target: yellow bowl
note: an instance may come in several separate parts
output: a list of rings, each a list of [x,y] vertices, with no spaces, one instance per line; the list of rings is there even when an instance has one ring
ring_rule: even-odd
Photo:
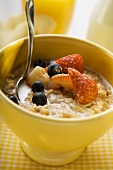
[[[70,118],[64,119],[56,118],[52,118],[45,116],[40,116],[21,107],[12,102],[0,89],[0,113],[3,119],[8,126],[20,139],[21,145],[26,154],[34,160],[43,164],[50,165],[62,165],[70,162],[74,160],[79,157],[87,146],[98,139],[108,131],[112,127],[113,123],[113,108],[99,114],[91,116],[87,118],[82,118],[76,119]],[[34,44],[33,59],[40,55],[44,59],[55,59],[69,54],[76,53],[80,53],[83,57],[85,65],[95,70],[105,77],[109,83],[113,86],[113,54],[100,46],[90,42],[62,35],[41,35],[34,38]],[[0,84],[2,84],[6,78],[7,74],[13,69],[17,67],[20,64],[26,61],[27,51],[27,37],[14,42],[10,44],[0,51],[0,65],[1,71],[0,80]]]

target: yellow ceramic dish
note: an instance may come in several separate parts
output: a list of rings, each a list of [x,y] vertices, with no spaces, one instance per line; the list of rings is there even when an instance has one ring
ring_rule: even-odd
[[[34,160],[47,165],[62,165],[70,162],[74,160],[79,157],[87,146],[98,139],[108,131],[112,127],[113,123],[113,108],[99,114],[85,118],[74,119],[70,118],[64,119],[55,118],[50,118],[46,116],[40,116],[21,107],[12,102],[0,89],[0,113],[3,119],[8,126],[20,139],[21,145],[26,154]],[[44,59],[55,59],[69,54],[76,53],[80,53],[83,57],[85,65],[95,70],[105,77],[109,83],[113,86],[113,54],[100,46],[95,44],[88,41],[81,40],[74,38],[61,35],[41,35],[35,37],[34,46],[33,59],[40,55]],[[8,73],[26,60],[27,52],[27,37],[14,42],[10,44],[0,51],[0,67],[1,71],[0,80],[1,85],[4,81]]]

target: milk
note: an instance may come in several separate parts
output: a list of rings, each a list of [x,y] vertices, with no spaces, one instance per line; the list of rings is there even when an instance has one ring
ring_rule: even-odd
[[[97,3],[97,4],[94,9],[91,16],[90,21],[87,37],[87,39],[88,39],[101,45],[105,47],[109,50],[113,52],[113,13],[112,15],[113,11],[113,0],[99,0]]]

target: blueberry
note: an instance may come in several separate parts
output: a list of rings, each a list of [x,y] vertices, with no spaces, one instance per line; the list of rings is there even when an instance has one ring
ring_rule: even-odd
[[[54,60],[52,60],[48,62],[47,65],[48,66],[54,62]]]
[[[15,96],[11,95],[12,96],[8,96],[11,100],[17,104],[18,104],[18,100]]]
[[[62,69],[59,64],[53,63],[55,64],[50,64],[48,67],[48,71],[47,71],[49,76],[51,77],[57,74],[61,74],[62,73]]]
[[[36,61],[35,59],[34,66],[34,67],[39,66],[45,68],[46,66],[46,65],[45,61],[41,59],[37,59]]]
[[[33,83],[32,86],[32,91],[35,92],[42,92],[44,89],[44,85],[41,81],[37,81]]]
[[[46,95],[42,92],[38,92],[40,93],[36,93],[33,95],[32,102],[35,103],[38,107],[38,105],[42,105],[42,106],[46,104],[47,103],[47,99]]]

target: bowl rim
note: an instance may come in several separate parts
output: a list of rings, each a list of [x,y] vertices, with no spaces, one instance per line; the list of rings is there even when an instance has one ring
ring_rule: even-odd
[[[97,114],[89,116],[89,117],[73,118],[64,118],[50,117],[45,115],[41,115],[40,113],[40,115],[34,112],[28,110],[16,104],[12,101],[3,93],[1,89],[0,90],[0,96],[13,107],[19,110],[20,111],[22,112],[20,113],[26,114],[30,116],[32,116],[38,119],[44,120],[48,121],[65,123],[76,122],[76,123],[83,122],[91,120],[97,119],[104,116],[105,115],[111,113],[111,110],[113,113],[113,107],[112,107],[107,110]],[[108,53],[111,58],[113,59],[113,53],[104,47],[94,42],[88,40],[82,39],[67,35],[57,34],[43,34],[39,35],[35,35],[35,38],[61,38],[73,40],[79,41],[94,46],[100,50],[104,51],[104,53]],[[21,38],[17,40],[16,40],[5,46],[0,50],[0,53],[8,47],[12,46],[12,45],[24,40],[28,40],[28,37],[23,37],[25,38]]]

